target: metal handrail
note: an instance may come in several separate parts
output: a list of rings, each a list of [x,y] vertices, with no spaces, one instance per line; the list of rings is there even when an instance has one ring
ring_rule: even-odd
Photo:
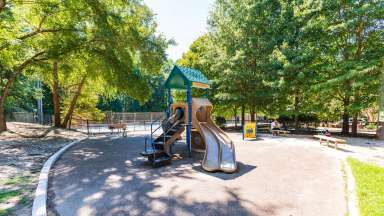
[[[159,127],[158,127],[154,130],[153,131],[153,126],[156,122],[160,122],[160,121],[162,117],[160,117],[155,120],[151,122],[151,133],[150,138],[153,154],[153,160],[155,160],[155,148],[153,140],[153,134],[162,126],[160,123]],[[147,152],[147,141],[148,137],[146,137],[145,142],[145,149]]]
[[[155,129],[153,129],[153,125],[158,122],[160,123],[161,117],[151,122],[151,129],[150,140],[152,148],[153,153],[153,160],[157,160],[156,159],[155,145],[153,141],[153,137],[154,133],[162,127],[163,123],[162,123]],[[168,130],[164,131],[163,132],[163,142],[165,148],[166,134],[172,129],[181,121],[176,121]],[[147,152],[147,141],[149,137],[147,136],[145,139],[145,149]],[[170,118],[169,118],[165,120],[168,121],[170,121]]]

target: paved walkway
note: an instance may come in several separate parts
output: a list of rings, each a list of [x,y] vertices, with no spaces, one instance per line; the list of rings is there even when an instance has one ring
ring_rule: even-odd
[[[89,140],[79,144],[63,155],[52,171],[50,191],[50,205],[59,215],[262,215],[303,215],[307,216],[314,215],[340,216],[346,214],[346,202],[344,196],[344,186],[339,159],[319,145],[316,141],[308,139],[264,137],[256,141],[241,142],[239,134],[231,134],[236,143],[237,159],[240,164],[240,172],[231,175],[220,173],[207,173],[202,170],[199,164],[202,155],[196,155],[192,158],[176,159],[171,166],[152,169],[139,154],[143,147],[144,137],[139,135],[126,138],[104,137]],[[186,151],[185,145],[177,145],[178,152]]]

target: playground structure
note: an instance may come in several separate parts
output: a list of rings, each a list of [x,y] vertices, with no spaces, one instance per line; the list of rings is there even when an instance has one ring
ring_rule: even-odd
[[[171,163],[173,153],[172,148],[176,141],[180,139],[183,132],[186,131],[186,141],[190,157],[192,154],[192,150],[205,153],[202,163],[202,168],[207,171],[222,171],[228,173],[232,173],[237,170],[237,166],[233,142],[224,131],[217,127],[211,117],[212,105],[207,98],[191,98],[192,87],[204,89],[206,93],[210,86],[207,78],[199,71],[193,69],[181,67],[175,65],[164,85],[168,90],[168,103],[167,118],[156,128],[152,127],[161,119],[154,120],[151,125],[151,134],[145,142],[145,150],[140,154],[147,157],[153,167],[157,167]],[[173,103],[171,89],[177,89],[181,90],[186,89],[187,103]],[[161,128],[163,132],[160,136],[155,137],[155,132]]]

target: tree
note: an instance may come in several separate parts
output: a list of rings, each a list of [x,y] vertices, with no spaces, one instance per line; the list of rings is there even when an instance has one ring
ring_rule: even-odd
[[[166,108],[167,104],[166,103],[165,91],[164,86],[165,78],[163,74],[158,76],[154,76],[148,79],[149,85],[152,92],[151,96],[144,104],[140,104],[137,100],[124,94],[114,95],[109,97],[100,95],[97,105],[98,109],[103,111],[124,112],[163,112]]]
[[[0,15],[0,32],[2,36],[0,43],[0,65],[4,68],[1,72],[2,79],[0,102],[0,131],[6,129],[4,114],[4,104],[10,90],[13,86],[14,81],[21,75],[26,68],[38,65],[53,73],[53,78],[55,85],[52,86],[56,120],[60,119],[59,93],[57,92],[59,83],[55,74],[60,73],[58,64],[66,58],[86,59],[84,63],[92,65],[91,67],[85,66],[85,73],[91,72],[93,76],[101,76],[111,89],[123,92],[138,99],[142,104],[149,96],[149,88],[142,75],[154,73],[160,70],[162,63],[165,59],[165,50],[169,43],[163,36],[155,34],[156,26],[152,12],[140,2],[134,1],[123,2],[109,1],[92,1],[88,0],[76,1],[66,0],[68,1],[43,0],[29,4],[17,3],[7,5]],[[69,114],[73,111],[78,97],[74,97],[73,103],[69,105]],[[68,121],[68,114],[64,119],[64,128]],[[78,96],[83,87],[78,90]]]
[[[325,24],[324,29],[322,42],[325,48],[323,53],[325,61],[323,62],[322,77],[322,89],[326,92],[332,91],[335,99],[341,101],[343,125],[342,133],[349,134],[349,117],[353,117],[352,131],[355,136],[357,132],[357,118],[360,112],[377,102],[379,85],[379,75],[383,69],[383,55],[384,49],[383,42],[383,11],[381,1],[369,1],[359,0],[346,2],[338,1],[324,1],[322,14],[326,17],[321,21]]]

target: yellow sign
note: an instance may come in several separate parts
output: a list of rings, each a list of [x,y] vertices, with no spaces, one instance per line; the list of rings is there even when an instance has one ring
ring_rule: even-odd
[[[252,122],[254,123],[248,123],[244,125],[243,132],[243,136],[244,140],[246,138],[256,138],[256,122]]]

